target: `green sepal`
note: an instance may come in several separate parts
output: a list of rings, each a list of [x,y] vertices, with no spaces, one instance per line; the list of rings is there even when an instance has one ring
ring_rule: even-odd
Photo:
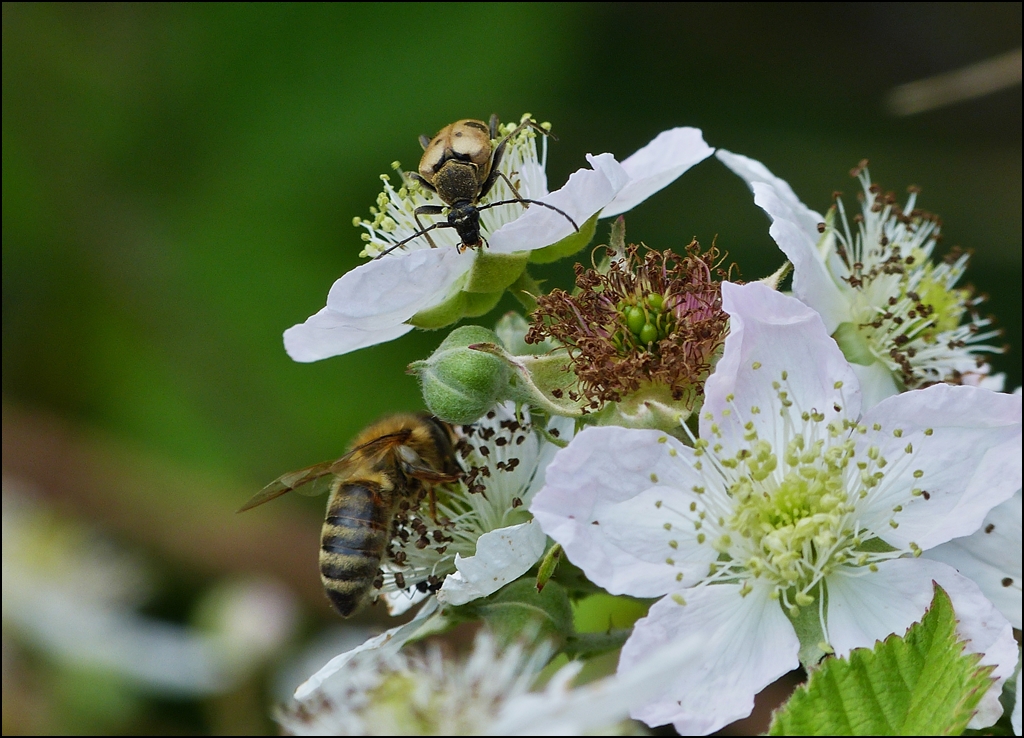
[[[964,654],[964,642],[957,640],[955,614],[948,596],[936,585],[932,604],[920,623],[913,624],[903,638],[893,635],[871,648],[854,649],[847,658],[827,660],[774,716],[768,735],[958,735],[964,731],[986,691],[991,687],[993,666],[979,666],[981,654]]]
[[[684,441],[686,437],[681,426],[702,407],[703,397],[689,388],[679,400],[674,399],[668,386],[645,383],[636,391],[625,397],[619,402],[609,403],[589,417],[589,422],[598,425],[616,425],[630,428],[662,430]]]
[[[582,405],[569,399],[568,390],[576,384],[576,377],[569,367],[567,355],[562,351],[542,356],[525,355],[513,356],[495,342],[472,345],[474,350],[495,356],[507,364],[512,371],[507,397],[520,403],[527,404],[548,414],[570,417],[582,416]],[[555,397],[555,393],[562,393],[562,398]]]
[[[478,254],[469,273],[464,291],[472,293],[485,293],[502,292],[516,281],[525,269],[529,258],[529,252],[521,252],[510,254],[501,254],[491,253],[484,247]]]
[[[839,325],[832,336],[849,362],[865,366],[869,366],[877,360],[871,350],[868,342],[855,324],[848,322],[844,322]]]
[[[406,322],[414,327],[426,330],[436,330],[453,324],[465,317],[468,302],[467,293],[460,290],[439,304],[416,314]]]
[[[537,297],[543,294],[541,283],[533,279],[527,270],[524,270],[514,284],[508,288],[511,293],[529,314],[537,309]],[[537,351],[530,350],[524,353],[537,353]]]
[[[587,246],[593,238],[596,231],[597,222],[600,211],[589,218],[580,228],[579,232],[575,232],[555,243],[545,247],[529,252],[529,262],[542,264],[551,263],[575,254]]]
[[[451,611],[451,616],[466,620],[483,619],[499,640],[508,643],[521,638],[525,632],[537,640],[553,640],[560,649],[574,633],[572,608],[566,591],[555,582],[550,582],[539,593],[533,580],[527,577],[511,583],[492,595],[456,608],[445,608],[445,612]]]
[[[504,293],[502,290],[489,293],[475,293],[467,292],[463,293],[465,297],[464,316],[470,318],[479,317],[488,313],[497,305]]]

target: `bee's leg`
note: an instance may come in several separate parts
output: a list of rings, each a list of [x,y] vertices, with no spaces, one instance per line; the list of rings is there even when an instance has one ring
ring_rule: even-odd
[[[459,481],[461,474],[449,474],[437,471],[429,467],[416,465],[403,460],[402,467],[404,473],[423,482],[427,483],[430,515],[434,523],[439,524],[436,506],[436,494],[433,485],[440,484],[449,484]]]
[[[497,140],[498,135],[499,123],[499,119],[497,114],[491,114],[489,121],[489,136],[492,141]]]
[[[414,217],[421,232],[424,233],[430,228],[425,227],[419,218],[419,215],[439,215],[443,214],[443,206],[424,205],[419,207],[414,210]],[[429,235],[425,235],[426,238],[431,248],[438,248]]]
[[[419,135],[419,141],[424,151],[426,150],[431,140],[428,136],[424,135]]]
[[[556,140],[554,136],[534,121],[530,119],[522,122],[499,142],[494,148],[491,159],[491,166],[489,174],[487,178],[481,186],[479,198],[486,196],[497,180],[499,165],[508,141],[527,127],[532,127],[543,135],[550,136]]]
[[[407,475],[429,484],[448,484],[456,482],[461,479],[461,474],[451,474],[440,472],[428,467],[414,465],[403,461],[402,468]]]

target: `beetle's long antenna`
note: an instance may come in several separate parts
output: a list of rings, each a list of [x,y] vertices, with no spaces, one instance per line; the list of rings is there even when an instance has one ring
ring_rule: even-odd
[[[441,221],[426,228],[399,242],[394,244],[373,258],[373,260],[379,259],[395,250],[433,230],[438,228],[455,227],[445,221]]]
[[[514,200],[506,200],[489,203],[485,205],[478,206],[476,210],[484,210],[493,207],[506,204],[536,204],[557,212],[567,219],[574,228],[577,233],[580,229],[576,222],[564,211],[557,207],[542,201],[523,198],[518,198]]]

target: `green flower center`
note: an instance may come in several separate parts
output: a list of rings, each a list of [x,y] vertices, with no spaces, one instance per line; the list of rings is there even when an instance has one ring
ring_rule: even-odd
[[[627,355],[639,350],[654,350],[658,342],[672,334],[676,330],[677,320],[675,315],[671,310],[666,310],[664,296],[658,293],[653,293],[640,297],[621,300],[616,307],[620,317],[619,328],[612,334],[611,341],[621,355]]]
[[[928,261],[922,270],[921,279],[913,290],[919,297],[919,303],[927,308],[931,322],[931,327],[925,331],[925,337],[929,340],[935,340],[937,333],[953,330],[959,326],[970,303],[971,295],[969,290],[961,288],[949,288],[947,280],[937,278],[934,265]]]
[[[721,462],[734,462],[739,476],[726,488],[737,504],[726,526],[745,540],[746,566],[756,576],[769,576],[781,590],[796,590],[796,605],[808,604],[804,595],[819,580],[850,559],[855,536],[850,515],[854,510],[847,497],[847,469],[853,456],[853,442],[849,439],[828,447],[824,440],[817,440],[807,447],[802,436],[791,440],[781,460],[784,466],[780,480],[775,472],[780,460],[766,441],[757,441],[751,450]]]
[[[787,386],[788,374],[782,371],[781,381],[772,382],[779,403],[777,411],[783,419],[783,438],[774,444],[761,438],[753,421],[743,423],[743,444],[729,456],[724,450],[722,429],[710,414],[706,415],[708,435],[694,441],[695,469],[708,475],[725,494],[708,495],[704,487],[693,488],[703,502],[693,502],[690,507],[697,543],[711,546],[718,555],[704,582],[740,582],[742,596],[752,591],[751,579],[767,580],[772,586],[772,595],[793,619],[799,617],[801,609],[819,600],[826,580],[840,569],[877,568],[878,563],[907,553],[920,554],[920,548],[911,542],[905,550],[897,550],[882,541],[882,532],[865,526],[864,514],[890,493],[886,484],[887,472],[911,463],[914,447],[909,441],[892,465],[875,444],[858,450],[856,438],[869,430],[852,419],[831,418],[816,410],[798,410]],[[899,527],[895,516],[903,510],[902,504],[891,507],[890,527]],[[722,411],[722,420],[730,419],[739,409],[734,406]],[[927,499],[927,492],[915,487],[909,495]],[[837,413],[845,402],[839,394],[834,404]],[[761,415],[761,407],[749,407],[750,416]],[[914,480],[923,478],[923,470],[913,470]],[[893,429],[893,437],[903,438],[902,429]],[[872,429],[877,433],[883,429],[876,423]],[[877,510],[867,517],[876,519]]]

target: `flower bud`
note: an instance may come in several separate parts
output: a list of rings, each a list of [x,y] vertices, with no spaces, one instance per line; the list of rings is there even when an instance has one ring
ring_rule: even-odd
[[[408,372],[418,374],[425,403],[430,412],[442,420],[457,424],[469,424],[480,418],[498,402],[504,399],[509,383],[511,371],[506,363],[494,355],[467,348],[471,345],[483,343],[501,344],[494,332],[480,326],[463,326],[453,331],[428,359],[411,363]]]

